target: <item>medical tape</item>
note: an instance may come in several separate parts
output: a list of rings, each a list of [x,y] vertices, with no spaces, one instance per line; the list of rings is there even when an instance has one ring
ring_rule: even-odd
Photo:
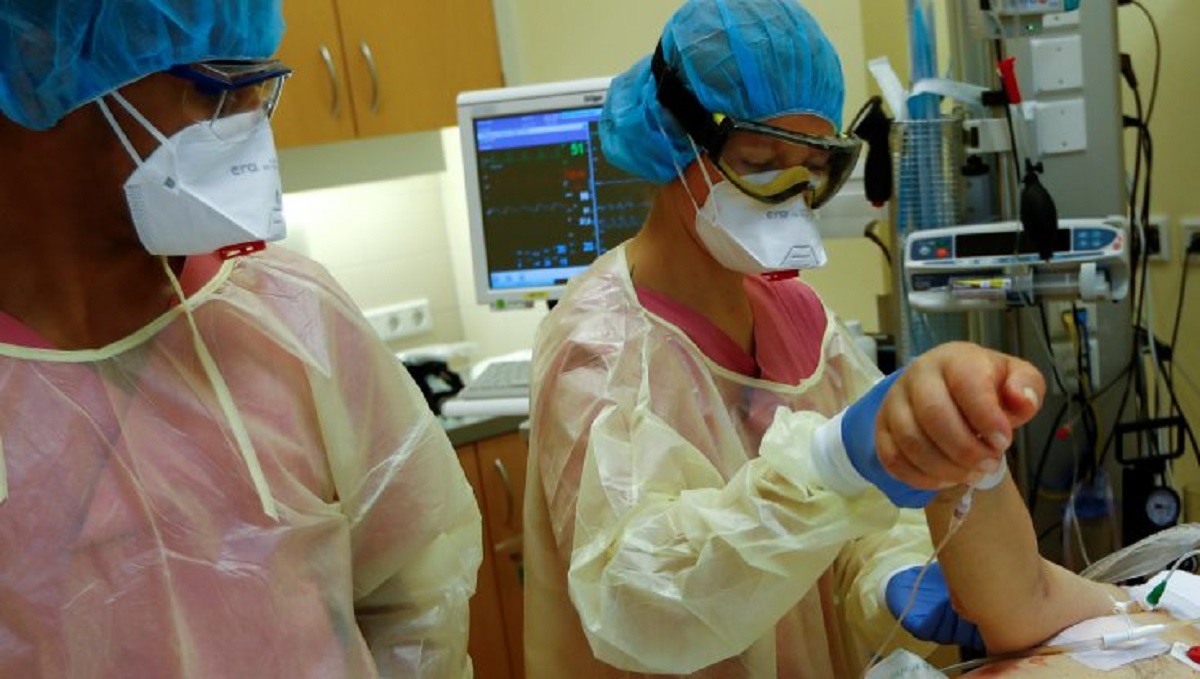
[[[236,410],[231,393],[216,364],[200,334],[188,301],[177,278],[168,263],[166,257],[162,257],[161,261],[179,301],[192,333],[193,343],[205,372],[213,386],[219,404],[229,423],[244,462],[247,467],[264,511],[269,517],[278,520],[278,508],[263,473],[260,462],[243,420]]]
[[[887,57],[878,57],[867,62],[869,70],[874,77],[884,98],[892,112],[894,118],[898,121],[904,121],[908,119],[907,100],[909,96]]]
[[[934,94],[946,97],[967,105],[979,112],[984,112],[983,95],[988,89],[978,85],[942,78],[930,78],[921,80],[914,84],[910,97],[914,97],[923,94]]]

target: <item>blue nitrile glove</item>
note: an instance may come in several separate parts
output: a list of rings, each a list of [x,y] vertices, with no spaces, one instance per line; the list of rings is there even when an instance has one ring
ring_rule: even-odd
[[[940,565],[934,561],[930,566],[921,580],[911,607],[901,625],[916,638],[943,644],[951,644],[977,649],[985,649],[982,638],[976,625],[958,615],[951,605],[951,600]],[[922,566],[914,566],[894,574],[886,585],[885,597],[887,606],[892,615],[898,618],[908,602]]]
[[[878,457],[875,444],[876,418],[888,389],[902,373],[903,368],[892,373],[877,383],[861,398],[844,411],[841,421],[841,438],[851,464],[864,478],[884,493],[895,506],[910,508],[923,508],[934,498],[938,491],[915,489],[892,476],[883,466]]]

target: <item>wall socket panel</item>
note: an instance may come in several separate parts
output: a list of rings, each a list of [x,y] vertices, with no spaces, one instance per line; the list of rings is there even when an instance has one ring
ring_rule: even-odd
[[[1145,227],[1145,238],[1149,261],[1156,262],[1169,262],[1171,258],[1171,233],[1169,219],[1162,215],[1152,215]]]
[[[1180,220],[1180,239],[1179,248],[1181,255],[1186,264],[1193,265],[1200,264],[1200,253],[1188,254],[1189,247],[1193,242],[1197,242],[1200,248],[1200,217],[1188,217]]]
[[[427,299],[421,298],[407,301],[392,305],[365,310],[364,315],[378,336],[385,340],[392,340],[430,332],[433,327],[431,310]]]

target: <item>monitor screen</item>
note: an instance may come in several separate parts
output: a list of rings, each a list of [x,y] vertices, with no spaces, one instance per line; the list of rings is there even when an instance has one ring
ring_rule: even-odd
[[[609,79],[588,80],[463,93],[457,102],[462,142],[477,301],[497,307],[541,299],[558,299],[567,283],[600,255],[637,233],[649,210],[655,185],[617,169],[606,161],[599,141],[598,126]]]

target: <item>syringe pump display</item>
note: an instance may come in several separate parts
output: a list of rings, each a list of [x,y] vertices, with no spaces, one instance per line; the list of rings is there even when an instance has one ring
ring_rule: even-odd
[[[1017,221],[914,231],[907,236],[904,248],[905,279],[909,304],[915,309],[927,312],[962,311],[1028,305],[1040,298],[1072,298],[1088,301],[1118,301],[1128,293],[1129,275],[1128,239],[1119,220],[1072,219],[1060,220],[1052,255],[1048,261],[1040,257],[1033,241]]]

